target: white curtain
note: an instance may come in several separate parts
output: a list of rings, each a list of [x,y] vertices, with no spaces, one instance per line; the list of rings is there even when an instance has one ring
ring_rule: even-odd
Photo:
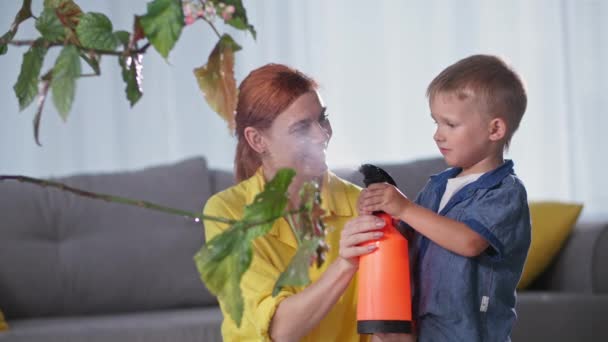
[[[288,63],[319,80],[335,132],[330,146],[329,161],[332,167],[355,166],[363,162],[405,161],[438,155],[431,137],[434,129],[424,94],[429,81],[446,66],[473,53],[499,54],[517,69],[527,82],[529,106],[507,157],[515,160],[517,172],[526,184],[531,199],[569,200],[583,202],[586,214],[606,214],[608,210],[608,180],[602,172],[608,166],[604,128],[608,126],[608,98],[604,93],[608,88],[608,23],[608,2],[600,0],[485,1],[479,0],[391,1],[252,0],[244,2],[251,22],[259,32],[257,42],[248,34],[233,31],[219,24],[220,30],[229,32],[244,48],[237,55],[237,83],[252,69],[269,62]],[[2,111],[0,126],[0,173],[15,173],[45,177],[76,173],[132,169],[199,155],[205,156],[212,167],[231,169],[235,143],[224,122],[205,104],[191,71],[204,63],[216,39],[204,22],[198,22],[184,30],[167,63],[152,49],[144,56],[144,97],[130,110],[117,62],[109,57],[102,62],[102,77],[79,79],[75,103],[66,123],[61,121],[50,100],[46,104],[41,127],[42,148],[35,145],[32,130],[34,106],[20,113],[12,89],[25,48],[9,47],[9,53],[0,57],[0,100]],[[116,29],[131,29],[133,14],[145,14],[146,1],[78,0],[84,11],[103,12],[112,19]],[[20,1],[1,1],[0,29],[7,30],[20,5]],[[31,24],[21,28],[17,38],[33,38],[36,32]],[[52,65],[57,50],[47,56],[44,70]],[[34,13],[39,13],[43,0],[34,0]]]

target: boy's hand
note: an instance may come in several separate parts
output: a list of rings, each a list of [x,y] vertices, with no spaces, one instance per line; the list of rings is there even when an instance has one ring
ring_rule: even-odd
[[[362,190],[358,200],[358,206],[360,214],[370,214],[375,211],[383,211],[395,218],[403,219],[405,211],[412,202],[394,186],[387,183],[375,183]]]

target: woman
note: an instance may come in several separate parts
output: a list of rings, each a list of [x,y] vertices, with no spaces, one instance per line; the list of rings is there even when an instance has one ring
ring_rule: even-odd
[[[243,207],[251,202],[280,168],[290,167],[297,171],[289,189],[290,206],[298,207],[298,190],[305,181],[316,180],[321,186],[322,207],[325,211],[324,223],[329,227],[326,240],[330,247],[325,263],[320,269],[310,267],[311,284],[306,289],[286,287],[275,297],[271,295],[275,281],[286,268],[297,247],[295,238],[285,218],[277,220],[269,233],[253,241],[254,256],[249,270],[243,276],[241,287],[245,301],[245,308],[240,329],[225,311],[224,303],[220,302],[224,315],[222,331],[225,340],[255,340],[270,339],[280,341],[352,341],[367,340],[366,336],[359,336],[356,331],[356,285],[354,280],[358,256],[372,251],[374,247],[358,247],[359,243],[380,237],[381,233],[375,232],[377,219],[370,215],[352,220],[357,214],[357,199],[360,191],[358,187],[339,178],[327,170],[325,152],[333,132],[324,106],[317,92],[317,85],[312,79],[298,71],[282,65],[269,64],[251,72],[240,85],[235,121],[238,142],[235,160],[235,173],[238,184],[210,198],[204,209],[205,215],[220,216],[238,219],[242,217]],[[207,241],[228,227],[217,222],[205,222]]]

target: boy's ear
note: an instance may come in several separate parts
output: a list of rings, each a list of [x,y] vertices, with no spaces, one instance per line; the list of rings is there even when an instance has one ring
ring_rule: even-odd
[[[260,131],[255,128],[251,127],[246,127],[244,130],[244,136],[250,146],[254,150],[258,153],[263,154],[267,151],[265,140],[263,136]]]
[[[491,141],[499,141],[503,139],[506,135],[507,131],[507,126],[505,121],[501,118],[495,118],[490,121],[489,127],[490,135],[489,137]]]

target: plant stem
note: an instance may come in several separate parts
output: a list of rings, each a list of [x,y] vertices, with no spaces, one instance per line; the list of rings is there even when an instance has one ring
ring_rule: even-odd
[[[302,242],[296,230],[296,226],[292,216],[290,215],[292,214],[287,214],[286,217],[289,225],[297,241],[297,244],[301,246]]]
[[[100,193],[96,193],[75,188],[66,185],[62,183],[24,176],[14,175],[0,175],[0,181],[9,180],[13,180],[21,182],[30,183],[44,187],[50,187],[55,188],[81,196],[105,201],[130,205],[150,209],[195,219],[196,220],[209,220],[229,224],[233,224],[238,221],[218,217],[208,216],[178,209],[163,206],[146,201],[132,199]]]
[[[183,210],[160,205],[146,201],[141,200],[137,200],[106,194],[92,192],[71,187],[62,183],[30,177],[18,175],[0,175],[0,182],[7,180],[12,180],[27,183],[31,183],[43,187],[50,187],[75,194],[80,196],[109,202],[129,205],[176,215],[194,219],[195,222],[205,221],[203,220],[219,222],[232,225],[240,221],[219,217],[199,214]],[[273,222],[277,219],[282,217],[300,213],[306,209],[304,207],[297,209],[283,212],[279,215],[264,220],[258,221],[250,222],[243,227],[246,229],[259,225]]]
[[[93,52],[102,55],[108,55],[119,56],[137,54],[144,54],[151,44],[149,42],[140,48],[136,50],[128,50],[120,51],[104,50],[84,48],[79,46],[77,46],[80,50],[88,52]],[[12,40],[7,43],[15,46],[33,46],[36,42],[36,40]],[[46,47],[64,46],[64,42],[49,42]]]
[[[221,39],[221,36],[219,32],[216,28],[212,22],[207,19],[203,17],[203,20],[207,22],[213,30],[217,36],[217,37]]]

